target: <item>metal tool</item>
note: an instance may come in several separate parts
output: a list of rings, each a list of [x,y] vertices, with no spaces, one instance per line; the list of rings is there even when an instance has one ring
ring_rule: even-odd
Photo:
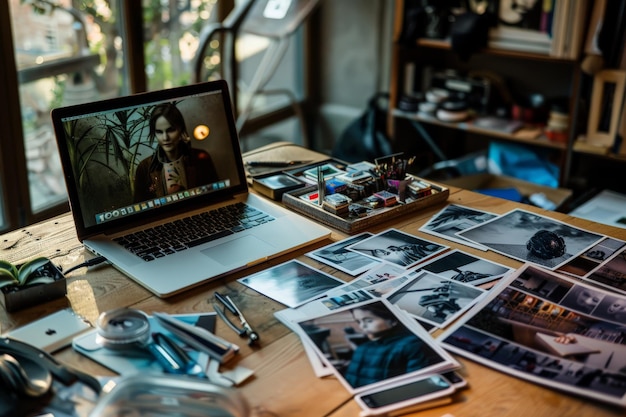
[[[153,315],[159,323],[163,327],[186,344],[200,352],[204,353],[217,360],[221,363],[223,363],[233,357],[239,350],[238,346],[219,337],[208,330],[195,326],[189,324],[163,313],[154,312]]]
[[[115,350],[134,349],[147,349],[167,373],[190,375],[201,377],[206,377],[202,368],[177,344],[169,337],[162,333],[158,332],[151,333],[148,317],[142,311],[126,308],[121,308],[102,313],[97,322],[97,336],[96,341],[104,347]]]
[[[224,296],[215,291],[215,298],[223,304],[224,308],[223,310],[217,303],[213,303],[215,310],[219,317],[223,319],[226,324],[237,333],[240,337],[247,336],[249,345],[256,344],[260,338],[257,332],[252,329],[252,328],[240,310],[229,296]],[[227,317],[225,311],[227,308],[233,315],[237,316],[242,327],[237,326]]]

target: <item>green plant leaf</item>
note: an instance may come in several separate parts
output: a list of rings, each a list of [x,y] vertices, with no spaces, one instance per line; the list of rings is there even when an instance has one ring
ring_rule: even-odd
[[[20,267],[17,276],[18,282],[19,280],[19,285],[25,285],[29,281],[29,277],[36,271],[41,267],[45,265],[51,261],[47,258],[42,257],[36,258],[25,263]]]
[[[0,288],[3,288],[12,285],[19,284],[18,280],[15,277],[9,270],[2,268],[0,268]]]
[[[0,261],[0,270],[5,270],[7,271],[13,276],[16,281],[18,276],[18,271],[16,267],[11,263],[7,261],[1,260]]]
[[[32,278],[27,280],[25,284],[22,285],[27,286],[28,286],[40,284],[49,284],[54,282],[55,281],[53,277],[43,276],[39,277]]]

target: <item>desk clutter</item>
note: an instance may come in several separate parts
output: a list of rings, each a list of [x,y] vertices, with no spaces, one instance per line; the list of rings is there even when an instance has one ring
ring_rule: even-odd
[[[448,353],[454,353],[513,376],[544,386],[621,407],[626,407],[626,347],[623,336],[623,324],[626,317],[626,286],[614,275],[626,254],[626,243],[519,209],[500,215],[449,204],[423,226],[420,231],[475,248],[494,251],[523,262],[523,266],[516,270],[469,253],[392,229],[377,234],[363,233],[310,252],[307,256],[357,277],[343,285],[324,283],[315,294],[315,298],[294,303],[294,295],[274,290],[268,278],[276,274],[288,288],[297,288],[284,273],[262,272],[263,280],[247,277],[240,282],[288,306],[274,315],[299,335],[318,377],[333,375],[352,393],[366,415],[376,415],[437,406],[450,401],[451,392],[465,387],[463,369]],[[385,362],[390,368],[380,369],[373,358],[385,358],[384,337],[396,338],[413,347],[406,350],[421,352],[420,358]],[[376,320],[387,323],[388,327],[371,328]],[[301,280],[305,275],[291,275],[290,279]],[[394,357],[401,357],[403,349],[395,351]],[[409,330],[412,336],[397,334]],[[421,364],[412,368],[408,365],[416,362]]]
[[[413,158],[404,158],[401,153],[376,159],[374,163],[366,161],[350,164],[336,159],[332,159],[253,178],[253,186],[255,190],[272,199],[281,201],[286,206],[317,221],[337,228],[348,233],[355,233],[365,230],[367,227],[403,213],[418,210],[446,200],[450,191],[445,187],[407,173],[407,169],[412,165]]]
[[[362,415],[395,415],[449,404],[459,397],[454,394],[471,386],[471,377],[454,355],[460,356],[516,378],[620,408],[626,408],[626,346],[622,329],[626,316],[626,288],[621,273],[626,252],[626,242],[583,229],[520,208],[499,214],[454,204],[447,204],[413,233],[392,228],[376,233],[365,231],[308,252],[304,257],[320,264],[320,268],[296,258],[238,278],[241,285],[284,306],[273,315],[299,337],[314,374],[320,378],[336,378],[362,410]],[[62,397],[91,410],[89,417],[100,417],[121,404],[131,403],[151,412],[156,402],[167,399],[167,412],[182,413],[190,404],[208,411],[207,403],[185,401],[190,398],[214,399],[209,404],[235,416],[250,416],[247,400],[238,389],[252,378],[256,371],[238,365],[239,340],[256,349],[264,349],[265,336],[253,312],[239,308],[225,292],[209,296],[204,313],[170,315],[123,308],[103,312],[94,328],[77,327],[74,335],[48,349],[59,349],[67,346],[120,375],[112,378],[98,377],[96,392],[75,379],[67,386],[56,381],[47,388],[40,411],[62,416],[54,399]],[[337,165],[327,169],[324,164],[298,169],[325,183],[324,173],[336,173]],[[516,269],[479,255],[491,251],[524,263]],[[7,390],[1,404],[25,404],[32,398]],[[8,336],[9,343],[37,345],[31,333],[17,330],[12,333],[23,338],[17,341]],[[16,353],[0,342],[0,355]],[[228,326],[218,333],[215,324],[221,318]]]
[[[518,378],[614,406],[626,407],[626,345],[623,341],[623,324],[626,319],[626,285],[616,276],[626,255],[626,243],[518,208],[501,215],[449,203],[419,228],[419,232],[457,243],[457,247],[391,228],[378,233],[364,232],[307,252],[304,256],[325,266],[322,270],[296,258],[240,278],[238,283],[285,306],[273,315],[300,337],[315,376],[336,378],[363,410],[363,415],[390,415],[453,403],[454,393],[468,387],[465,371],[453,353]],[[245,338],[255,348],[263,348],[263,335],[253,330],[255,316],[241,311],[227,295],[217,293],[208,303],[216,311],[190,315],[147,314],[135,309],[118,309],[102,313],[95,329],[78,334],[72,341],[73,349],[121,375],[113,383],[127,387],[127,378],[137,378],[138,374],[163,375],[152,382],[186,381],[190,384],[209,383],[224,389],[225,397],[254,374],[254,370],[228,364],[238,355],[239,347],[231,338]],[[524,263],[517,270],[463,250],[462,246],[483,251],[493,251]],[[215,319],[228,320],[231,333],[215,334]],[[239,320],[241,327],[224,317],[227,309]],[[344,279],[326,272],[328,266],[346,275]],[[185,392],[171,394],[185,398]]]

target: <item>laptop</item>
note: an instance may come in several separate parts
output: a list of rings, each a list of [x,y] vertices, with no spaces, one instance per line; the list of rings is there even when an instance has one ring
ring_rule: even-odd
[[[51,114],[67,187],[69,201],[79,240],[94,254],[103,256],[116,268],[161,298],[166,298],[200,284],[330,237],[330,230],[249,191],[227,84],[220,80],[54,109]],[[214,215],[237,217],[238,226],[214,219]],[[171,240],[179,238],[190,240],[186,243]],[[165,231],[174,236],[160,237]]]

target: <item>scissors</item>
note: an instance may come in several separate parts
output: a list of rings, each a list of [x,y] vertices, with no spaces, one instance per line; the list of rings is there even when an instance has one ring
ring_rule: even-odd
[[[219,317],[223,319],[225,323],[241,337],[247,335],[248,339],[248,344],[252,345],[257,343],[260,337],[256,331],[254,331],[239,309],[231,299],[229,296],[224,296],[215,291],[215,298],[224,305],[223,310],[217,303],[213,303],[215,311]],[[226,309],[227,309],[238,318],[242,327],[239,327],[230,320],[226,315]]]

